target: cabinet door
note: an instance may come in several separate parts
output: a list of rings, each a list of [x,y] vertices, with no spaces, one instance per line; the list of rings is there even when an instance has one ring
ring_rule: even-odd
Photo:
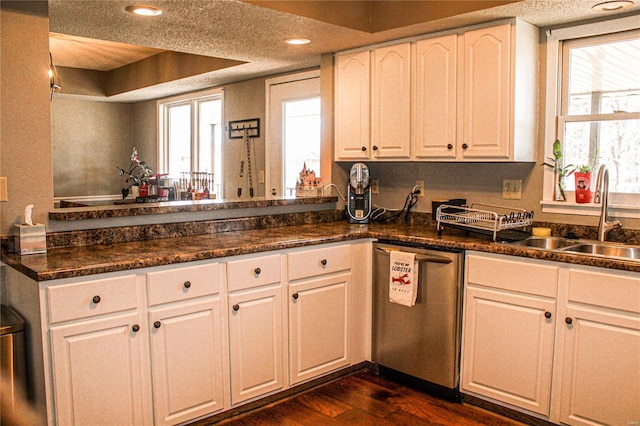
[[[555,301],[543,298],[521,295],[495,290],[472,287],[468,287],[465,302],[465,318],[463,344],[462,389],[501,401],[545,415],[549,415],[549,405],[553,354]]]
[[[290,375],[291,385],[307,380],[349,364],[349,338],[348,334],[349,314],[348,290],[350,281],[350,273],[345,273],[332,277],[303,281],[289,286],[289,333]]]
[[[335,126],[336,160],[364,160],[369,158],[370,124],[370,51],[365,51],[356,53],[336,56]]]
[[[510,154],[511,80],[511,24],[505,24],[498,26],[469,31],[464,34],[465,63],[464,82],[464,125],[462,155],[465,159],[487,158],[508,159]]]
[[[635,314],[625,314],[596,309],[577,308],[569,306],[566,311],[566,320],[572,324],[566,324],[564,356],[561,395],[561,409],[560,422],[572,425],[630,425],[640,423],[640,318]]]
[[[371,159],[408,159],[410,155],[410,147],[411,125],[410,121],[411,107],[411,61],[410,57],[411,51],[410,42],[397,45],[375,49],[373,63],[372,105],[371,116],[372,123],[371,146],[372,151],[370,155]]]
[[[150,379],[146,373],[147,369],[143,362],[148,356],[146,327],[137,314],[131,314],[97,320],[87,320],[79,323],[54,327],[50,329],[51,335],[54,392],[56,423],[60,425],[81,425],[102,424],[135,425],[151,423],[149,389]]]
[[[457,119],[457,37],[456,33],[451,35],[418,41],[416,45],[416,97],[414,113],[415,126],[414,145],[415,159],[437,159],[450,160],[456,158],[457,146],[456,137]]]
[[[230,311],[229,326],[231,381],[231,402],[235,404],[283,388],[283,341],[281,291],[280,285],[235,293],[229,295],[229,307]]]
[[[223,408],[222,359],[223,348],[221,336],[221,321],[220,302],[217,297],[213,299],[164,308],[160,307],[153,309],[150,313],[152,367],[154,380],[155,424],[174,424],[212,413]]]

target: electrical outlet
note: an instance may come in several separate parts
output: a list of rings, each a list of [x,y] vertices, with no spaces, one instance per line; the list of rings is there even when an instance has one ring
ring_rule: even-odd
[[[379,179],[372,179],[371,184],[371,193],[374,194],[379,194]]]
[[[425,193],[424,186],[424,181],[422,180],[416,180],[415,183],[415,188],[420,191],[419,195],[420,197],[424,197]]]
[[[7,182],[7,178],[5,177],[0,177],[0,202],[7,202],[8,200]]]
[[[505,199],[513,199],[520,200],[522,195],[522,180],[518,179],[517,180],[507,179],[503,179],[502,198]]]

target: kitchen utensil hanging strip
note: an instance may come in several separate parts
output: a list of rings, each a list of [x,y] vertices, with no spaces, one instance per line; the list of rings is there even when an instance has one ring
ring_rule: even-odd
[[[249,195],[252,199],[254,196],[254,191],[252,173],[252,145],[248,128],[243,131],[245,132],[246,154],[247,167],[248,181],[249,191]]]
[[[480,203],[475,203],[468,207],[463,207],[444,204],[438,207],[436,213],[437,229],[440,234],[445,226],[449,226],[484,233],[488,233],[493,236],[494,242],[497,238],[498,232],[505,230],[523,228],[532,224],[533,215],[533,211],[529,212],[523,209],[515,209],[508,207],[496,205]],[[478,209],[481,205],[484,209]]]

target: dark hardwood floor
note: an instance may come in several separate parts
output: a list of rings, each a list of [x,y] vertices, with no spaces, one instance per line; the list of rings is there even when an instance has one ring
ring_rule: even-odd
[[[191,426],[220,425],[390,425],[396,426],[407,425],[446,425],[475,426],[480,425],[511,426],[524,424],[506,418],[474,406],[445,401],[387,380],[367,370],[364,370],[312,389],[238,416],[216,422],[215,417],[195,422]]]

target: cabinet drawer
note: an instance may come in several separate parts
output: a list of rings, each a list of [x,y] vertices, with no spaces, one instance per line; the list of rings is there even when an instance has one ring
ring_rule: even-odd
[[[73,284],[50,287],[47,289],[48,297],[50,323],[54,323],[85,318],[95,316],[133,309],[137,308],[137,299],[136,278],[135,274],[121,277],[97,280]]]
[[[640,313],[640,274],[636,273],[619,271],[614,273],[604,271],[580,269],[571,269],[569,272],[569,283],[568,298],[570,302],[575,302]]]
[[[218,264],[211,264],[171,269],[162,271],[147,273],[148,298],[148,302],[150,306],[219,293]]]
[[[559,268],[557,266],[532,259],[520,260],[515,260],[511,257],[487,254],[468,254],[467,259],[467,277],[468,283],[524,293],[555,298],[557,293],[557,288]]]
[[[341,246],[313,249],[288,254],[288,274],[289,280],[295,280],[350,269],[350,245],[341,245]]]
[[[232,291],[256,287],[280,282],[281,278],[280,266],[281,262],[281,254],[262,256],[239,260],[230,261],[227,265],[228,291]]]

